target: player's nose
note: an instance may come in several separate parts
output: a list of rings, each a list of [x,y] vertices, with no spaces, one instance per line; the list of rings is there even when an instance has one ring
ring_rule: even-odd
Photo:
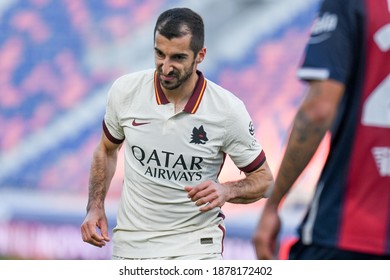
[[[162,73],[165,75],[167,75],[173,71],[173,67],[169,60],[170,59],[165,59],[162,64]]]

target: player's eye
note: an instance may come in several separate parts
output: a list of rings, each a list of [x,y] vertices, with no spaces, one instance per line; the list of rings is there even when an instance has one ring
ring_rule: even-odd
[[[159,50],[155,50],[155,53],[157,57],[162,58],[164,57],[164,53],[163,52]]]
[[[174,58],[173,59],[178,61],[182,61],[186,59],[188,57],[184,55],[176,55],[172,57]]]

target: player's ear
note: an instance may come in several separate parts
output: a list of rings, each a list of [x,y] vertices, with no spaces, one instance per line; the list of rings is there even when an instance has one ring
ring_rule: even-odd
[[[206,53],[206,49],[204,46],[198,53],[196,58],[196,62],[199,64],[200,63],[204,60]]]

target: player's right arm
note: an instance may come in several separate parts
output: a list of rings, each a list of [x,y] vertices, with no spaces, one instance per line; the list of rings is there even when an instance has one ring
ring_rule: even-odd
[[[116,169],[117,159],[117,155],[120,148],[121,144],[115,144],[108,139],[104,133],[103,133],[100,141],[94,152],[90,171],[89,184],[89,195],[87,207],[87,214],[81,227],[82,238],[84,242],[86,242],[98,247],[103,247],[110,239],[108,235],[108,227],[107,218],[105,213],[104,202],[112,179]],[[101,229],[99,235],[97,228]]]
[[[255,245],[257,255],[259,259],[273,259],[275,256],[277,237],[281,228],[281,222],[278,212],[279,207],[283,199],[309,163],[312,158],[325,134],[331,127],[335,119],[340,102],[344,92],[344,85],[339,82],[332,80],[326,80],[322,81],[313,81],[309,82],[309,90],[294,119],[293,126],[281,165],[275,180],[275,184],[271,195],[267,200],[263,210],[259,224],[255,232],[253,240]]]

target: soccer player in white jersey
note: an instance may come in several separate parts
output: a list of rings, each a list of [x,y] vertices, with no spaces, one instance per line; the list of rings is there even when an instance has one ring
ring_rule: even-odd
[[[187,8],[175,8],[163,12],[157,20],[154,32],[154,44],[156,69],[147,70],[122,76],[114,82],[109,93],[101,140],[94,153],[90,176],[87,214],[81,228],[83,241],[102,248],[109,240],[104,201],[116,168],[117,153],[123,143],[125,150],[125,178],[117,218],[117,223],[113,231],[113,259],[222,259],[223,241],[225,234],[224,215],[221,209],[225,202],[246,204],[262,199],[274,180],[266,160],[265,154],[255,136],[254,125],[242,101],[228,91],[207,79],[196,67],[205,57],[203,20],[198,14]],[[218,178],[227,153],[239,169],[245,172],[245,178],[232,182],[219,183]]]

